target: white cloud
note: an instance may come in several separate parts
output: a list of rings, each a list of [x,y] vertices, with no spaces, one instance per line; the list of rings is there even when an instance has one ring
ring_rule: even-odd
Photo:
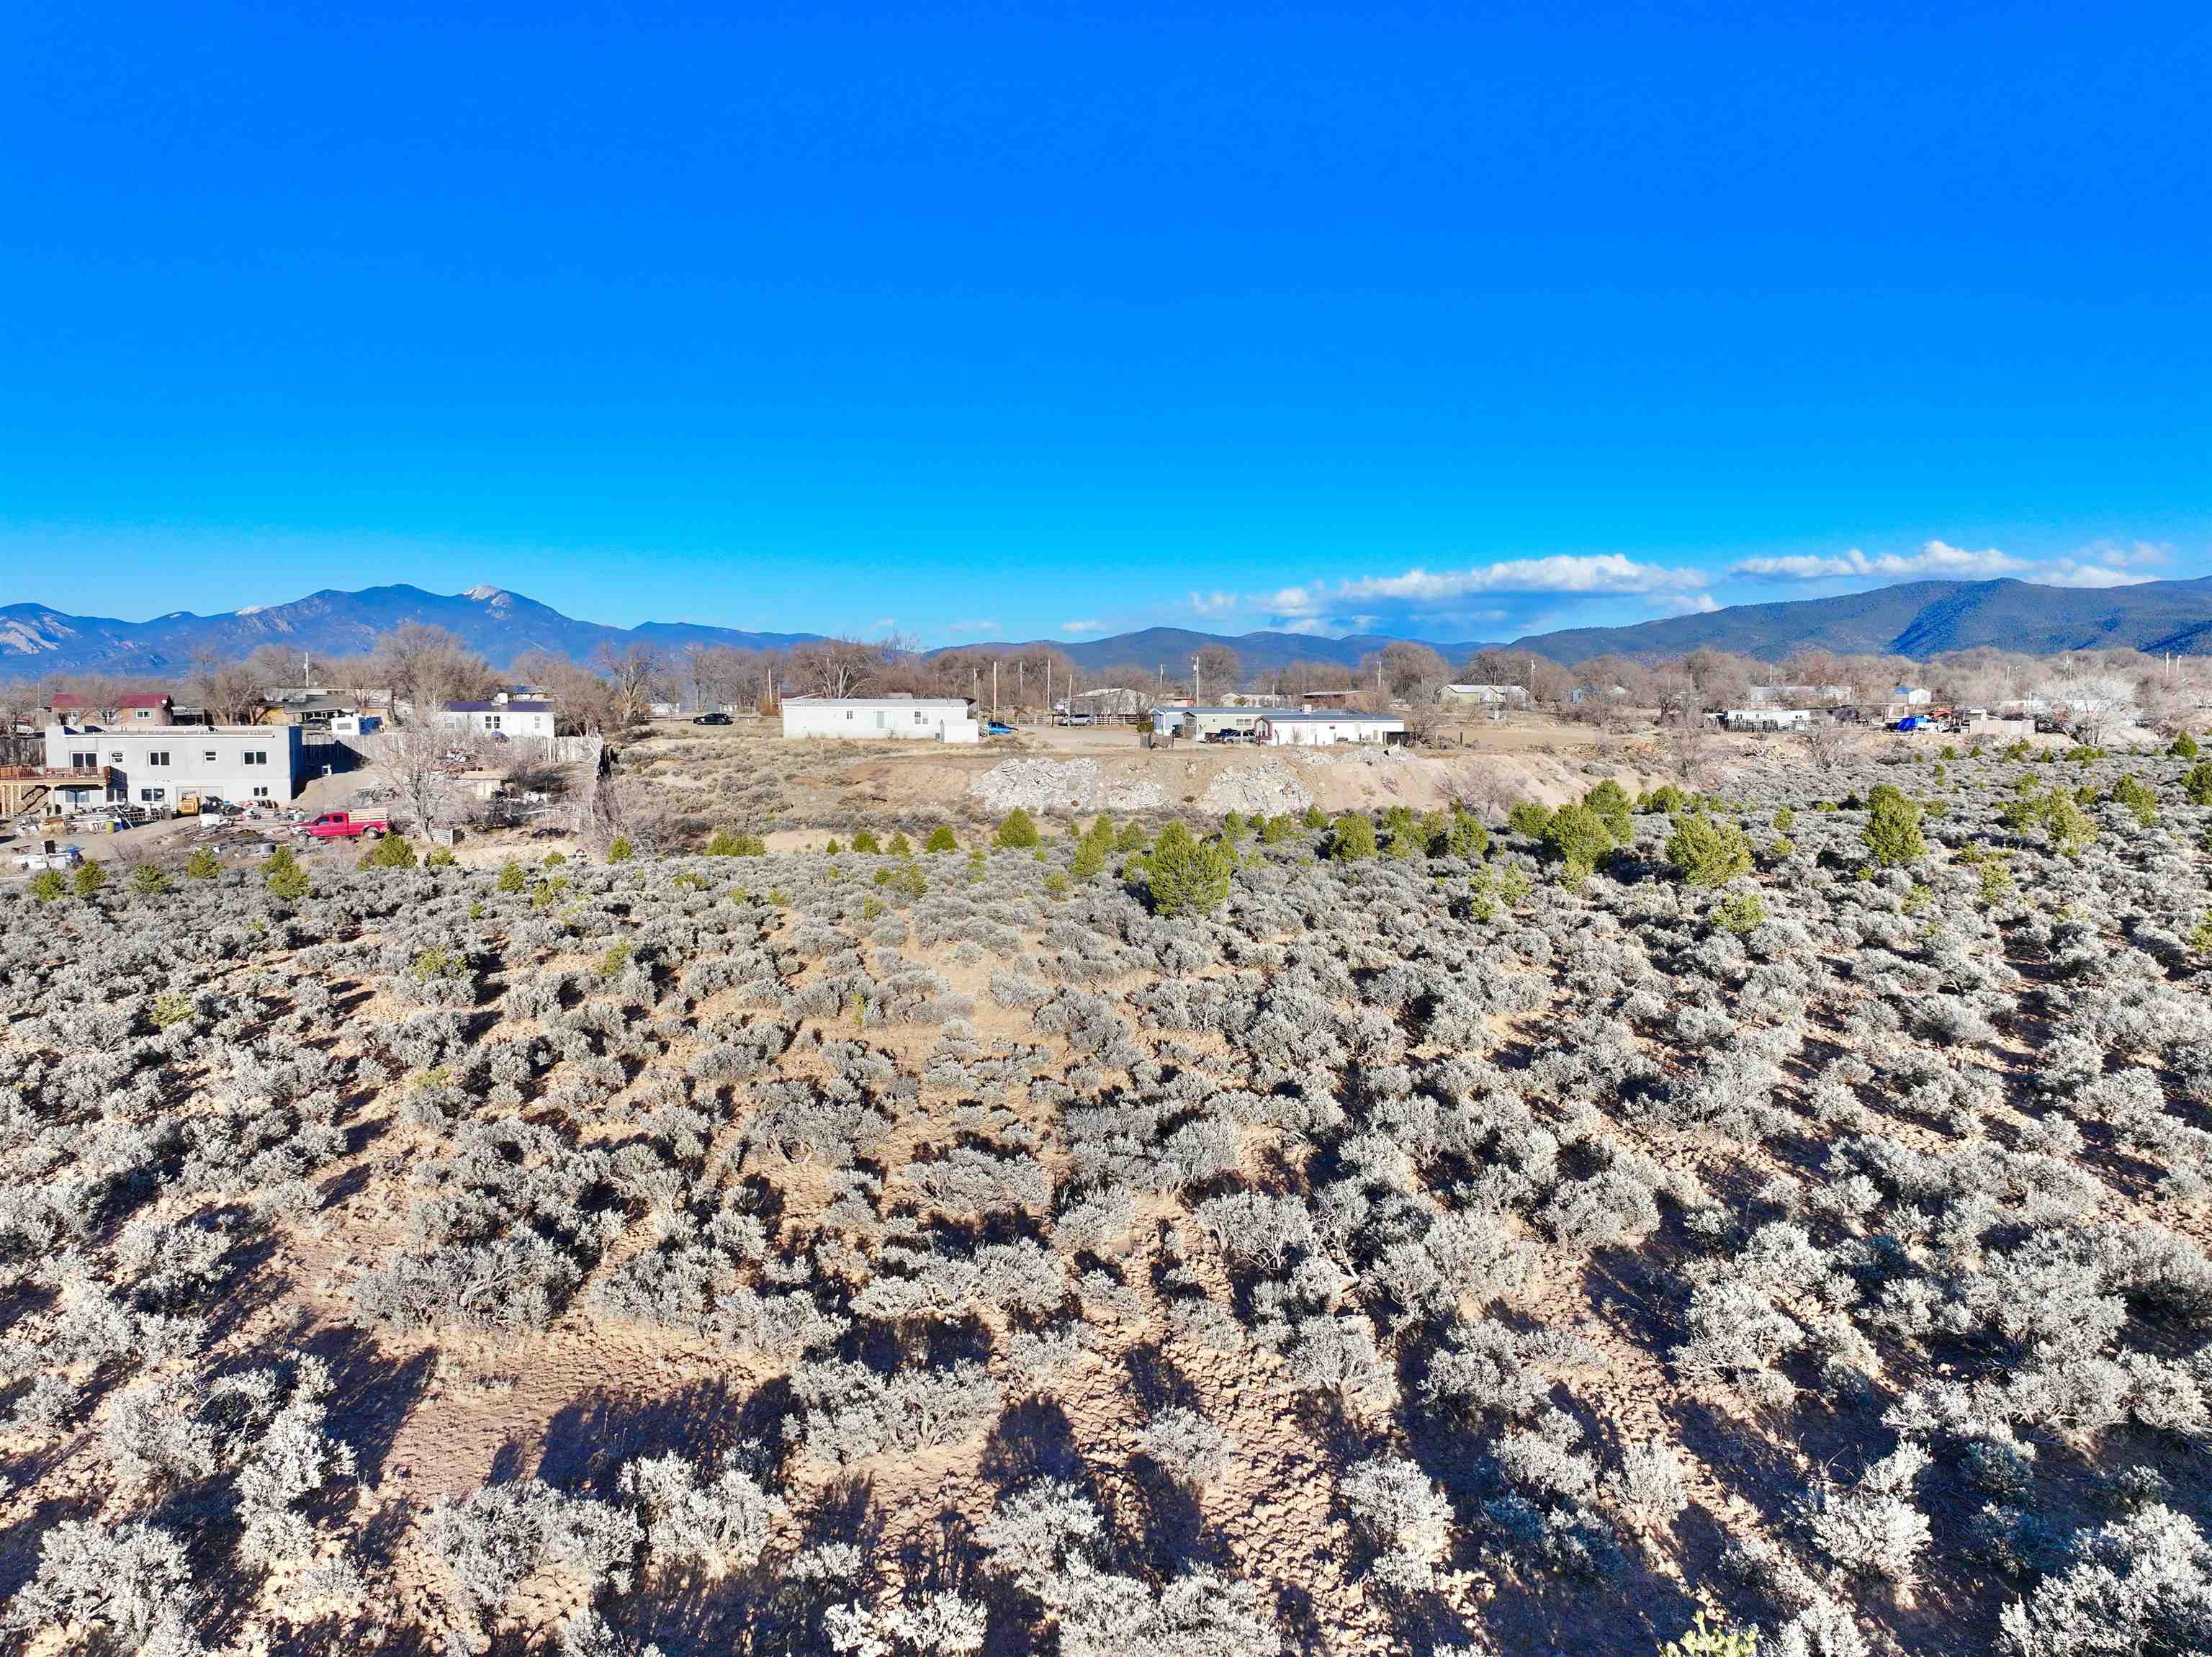
[[[1236,608],[1240,600],[1237,594],[1218,591],[1204,594],[1194,591],[1188,594],[1189,607],[1198,614],[1207,616],[1220,614]]]
[[[2155,578],[2138,571],[2166,561],[2168,548],[2142,541],[2124,545],[2099,541],[2075,555],[2042,560],[2024,559],[1994,549],[1970,551],[1931,539],[1913,553],[1870,555],[1855,547],[1840,555],[1796,555],[1741,559],[1729,567],[1729,574],[1773,581],[1886,580],[1923,577],[1983,580],[2010,576],[2055,586],[2086,588],[2110,587]]]
[[[1711,613],[1722,608],[1710,593],[1700,592],[1693,594],[1668,596],[1661,600],[1657,606],[1660,613],[1670,616]]]
[[[1802,555],[1755,557],[1739,561],[1729,567],[1729,574],[1783,581],[1815,581],[1836,579],[1895,579],[1936,576],[1979,580],[2021,574],[2033,568],[2028,562],[1993,549],[1969,551],[1932,539],[1914,553],[1869,555],[1855,547],[1840,555]]]
[[[2106,588],[2159,578],[2154,573],[2143,573],[2168,561],[2170,549],[2161,545],[2139,541],[2125,545],[2096,542],[2074,556],[2051,560],[2038,578],[2056,587]]]
[[[944,631],[950,635],[994,636],[1003,631],[1000,623],[991,620],[966,620],[948,624]]]
[[[1418,567],[1396,576],[1364,577],[1340,582],[1329,590],[1297,586],[1278,591],[1267,602],[1273,612],[1286,615],[1310,614],[1345,603],[1381,600],[1408,606],[1437,606],[1477,594],[1657,594],[1695,592],[1711,581],[1711,572],[1644,564],[1620,554],[1569,555],[1503,561],[1460,570],[1429,571]]]
[[[1096,619],[1084,619],[1061,623],[1060,631],[1070,634],[1099,632],[1104,631],[1104,624]]]

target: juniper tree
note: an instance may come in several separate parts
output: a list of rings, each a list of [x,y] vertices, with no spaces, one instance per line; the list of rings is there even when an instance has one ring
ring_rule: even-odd
[[[1925,856],[1926,845],[1920,826],[1921,808],[1892,785],[1879,784],[1869,793],[1869,819],[1861,835],[1876,868],[1905,868]]]
[[[1698,887],[1719,887],[1749,872],[1753,865],[1752,852],[1742,830],[1732,821],[1717,820],[1703,812],[1688,812],[1677,818],[1664,848],[1666,857],[1682,870],[1686,883]]]

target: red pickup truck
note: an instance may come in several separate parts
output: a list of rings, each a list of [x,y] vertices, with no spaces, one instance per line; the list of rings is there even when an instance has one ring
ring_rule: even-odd
[[[317,838],[330,838],[364,837],[376,838],[391,831],[388,814],[382,813],[352,813],[338,811],[322,813],[304,826],[307,833]]]

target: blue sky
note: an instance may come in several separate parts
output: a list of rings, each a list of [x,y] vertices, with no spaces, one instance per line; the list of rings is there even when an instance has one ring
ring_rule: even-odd
[[[595,619],[872,632],[888,621],[929,642],[1085,635],[1154,624],[1486,638],[1950,573],[2100,582],[2212,571],[2212,162],[2199,101],[2212,61],[2203,6],[1670,6],[1205,10],[1031,6],[915,11],[562,5],[328,7],[18,5],[0,30],[0,599],[137,618],[397,580],[449,592],[486,580]]]

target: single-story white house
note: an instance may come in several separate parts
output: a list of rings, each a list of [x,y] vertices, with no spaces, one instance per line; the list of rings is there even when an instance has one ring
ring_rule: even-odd
[[[1194,740],[1202,740],[1212,733],[1223,730],[1251,733],[1267,710],[1256,707],[1220,705],[1157,708],[1153,710],[1157,728]]]
[[[1447,684],[1439,692],[1440,704],[1447,707],[1457,705],[1498,705],[1526,701],[1528,694],[1527,688],[1517,684]]]
[[[488,701],[449,702],[432,716],[433,722],[441,728],[482,735],[551,739],[556,734],[554,704],[548,702],[503,698]]]
[[[1893,688],[1890,696],[1891,701],[1908,706],[1927,705],[1932,702],[1932,691],[1926,687],[1899,685]]]
[[[1346,743],[1383,743],[1404,740],[1406,728],[1402,719],[1346,710],[1267,711],[1255,723],[1255,739],[1259,744],[1272,746],[1331,746]]]
[[[787,697],[782,703],[783,734],[787,739],[813,737],[859,740],[927,740],[951,743],[978,743],[981,734],[965,698],[842,698]]]
[[[1730,709],[1711,713],[1706,716],[1731,730],[1759,731],[1786,731],[1810,729],[1813,716],[1810,710],[1767,705],[1750,708]]]
[[[301,733],[298,726],[167,727],[90,730],[52,723],[45,732],[46,765],[50,769],[107,770],[105,786],[57,787],[55,795],[65,807],[124,803],[173,808],[188,796],[240,803],[289,801],[298,791],[302,757]]]

